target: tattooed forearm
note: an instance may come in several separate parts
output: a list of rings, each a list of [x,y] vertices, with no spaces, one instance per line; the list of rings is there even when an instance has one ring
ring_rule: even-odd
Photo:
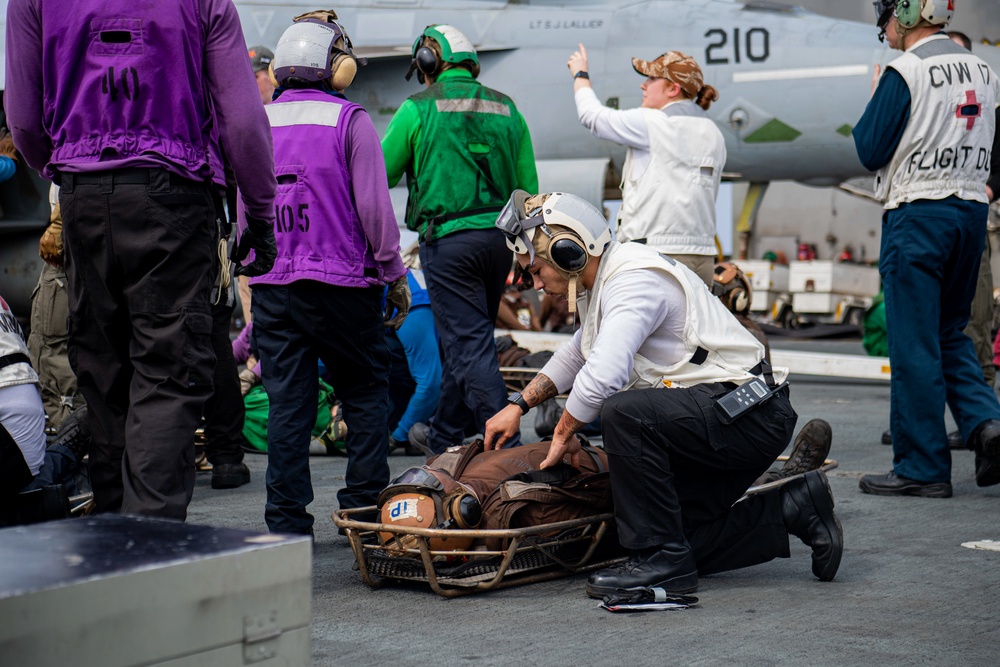
[[[561,417],[555,428],[555,433],[562,435],[569,436],[575,434],[587,424],[577,419],[567,410],[563,410]]]
[[[558,395],[558,390],[550,378],[539,372],[522,393],[522,396],[529,406],[534,407],[548,399]]]

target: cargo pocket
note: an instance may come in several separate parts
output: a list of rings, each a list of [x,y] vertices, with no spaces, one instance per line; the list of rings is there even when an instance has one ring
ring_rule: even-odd
[[[61,273],[48,275],[43,274],[32,296],[31,328],[45,338],[59,338],[68,336],[68,319],[69,315],[68,298],[65,275]]]
[[[214,356],[211,345],[212,317],[209,313],[187,310],[183,312],[184,328],[184,347],[182,357],[188,372],[187,385],[192,387],[197,386],[211,386],[213,382],[214,370]]]
[[[716,400],[727,393],[727,389],[718,389],[720,385],[714,384],[709,386],[701,385],[693,387],[690,390],[695,401],[702,413],[708,436],[709,443],[713,450],[717,451],[727,447],[729,443],[726,433],[726,427],[719,419],[715,406]]]

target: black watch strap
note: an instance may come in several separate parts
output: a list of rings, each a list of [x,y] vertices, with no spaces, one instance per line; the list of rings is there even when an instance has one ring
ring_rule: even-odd
[[[508,397],[508,403],[516,405],[522,410],[522,414],[526,414],[530,409],[530,407],[522,396],[520,392],[516,392]]]
[[[573,79],[581,78],[589,80],[590,79],[588,71],[582,70],[576,73],[573,77]]]

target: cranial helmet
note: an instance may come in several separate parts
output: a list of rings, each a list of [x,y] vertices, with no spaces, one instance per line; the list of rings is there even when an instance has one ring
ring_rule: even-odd
[[[722,262],[715,265],[714,269],[713,282],[711,289],[712,293],[719,298],[729,311],[737,315],[748,315],[752,300],[752,293],[750,283],[743,271],[735,264],[731,262]]]
[[[328,82],[337,91],[345,90],[353,81],[357,73],[358,61],[354,55],[351,41],[346,31],[340,23],[334,20],[325,21],[315,18],[307,18],[296,22],[285,31],[276,47],[272,65],[275,81],[281,86],[297,79],[306,82]]]
[[[875,0],[874,4],[877,20],[876,24],[883,32],[891,16],[896,17],[902,27],[906,29],[914,28],[922,21],[929,25],[944,26],[950,22],[954,12],[954,0]]]
[[[466,35],[453,26],[444,24],[427,26],[413,44],[411,64],[405,77],[408,82],[415,70],[422,85],[427,77],[434,78],[444,70],[446,64],[456,64],[467,62],[473,77],[478,77],[480,70],[479,59],[474,47]]]
[[[522,190],[515,190],[494,225],[505,233],[508,247],[518,254],[528,254],[532,262],[536,254],[549,263],[570,282],[569,304],[571,313],[575,311],[576,280],[593,257],[601,256],[615,236],[605,216],[591,203],[576,195],[558,192],[533,196]]]
[[[424,467],[408,469],[396,478],[380,493],[377,503],[380,513],[380,522],[385,525],[409,528],[448,529],[464,529],[475,528],[481,521],[482,509],[479,501],[471,490],[442,471]],[[379,531],[379,539],[390,555],[401,556],[414,555],[406,550],[417,548],[420,539],[417,535],[390,531]],[[459,534],[451,535],[441,533],[427,539],[428,547],[435,551],[454,551],[470,549],[473,537]]]

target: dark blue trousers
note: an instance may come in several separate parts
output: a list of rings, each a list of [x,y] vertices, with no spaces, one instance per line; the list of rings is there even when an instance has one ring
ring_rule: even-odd
[[[484,433],[486,421],[506,405],[507,391],[499,369],[494,338],[495,322],[506,279],[512,267],[513,256],[500,231],[492,228],[456,232],[420,246],[420,256],[442,349],[443,360],[441,394],[437,409],[430,422],[428,443],[432,450],[439,453],[463,440],[466,425],[471,422],[478,432]],[[521,443],[517,433],[506,446],[516,446]]]
[[[951,478],[951,459],[944,418],[946,402],[965,441],[979,424],[989,419],[1000,419],[1000,406],[992,388],[985,383],[972,341],[962,332],[969,321],[985,236],[988,205],[951,197],[941,201],[919,200],[886,212],[884,216],[879,269],[883,279],[891,376],[891,405],[890,412],[895,474],[924,482],[948,482]]]
[[[253,285],[253,334],[260,357],[263,385],[269,398],[266,522],[272,532],[309,533],[315,519],[305,508],[314,499],[309,470],[309,445],[317,414],[318,360],[325,364],[337,397],[341,400],[348,434],[345,442],[348,456],[344,488],[337,493],[341,509],[374,505],[380,492],[389,482],[387,417],[389,412],[388,389],[389,353],[385,343],[381,287],[361,288],[340,287],[303,279],[287,285]]]

